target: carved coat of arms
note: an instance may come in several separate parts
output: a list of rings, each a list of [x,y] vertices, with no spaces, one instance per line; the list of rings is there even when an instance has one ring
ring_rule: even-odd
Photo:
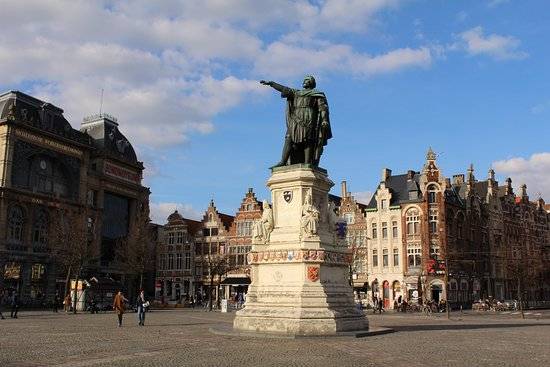
[[[292,201],[293,196],[292,191],[284,191],[283,193],[283,197],[286,202],[289,203]]]
[[[320,268],[316,266],[308,266],[307,269],[307,276],[308,280],[314,282],[319,280],[320,274]]]

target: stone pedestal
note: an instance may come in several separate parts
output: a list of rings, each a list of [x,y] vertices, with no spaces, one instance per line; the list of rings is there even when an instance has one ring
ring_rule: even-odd
[[[357,309],[353,297],[353,291],[349,283],[349,263],[351,255],[343,240],[338,240],[328,208],[328,193],[333,184],[324,170],[303,165],[293,165],[275,168],[267,184],[272,194],[274,228],[267,243],[254,243],[248,258],[251,268],[252,283],[249,288],[244,309],[237,312],[234,322],[234,330],[293,335],[332,335],[343,331],[366,330],[369,324],[362,311]],[[319,219],[314,225],[304,229],[304,213],[307,212],[308,195],[319,214]]]

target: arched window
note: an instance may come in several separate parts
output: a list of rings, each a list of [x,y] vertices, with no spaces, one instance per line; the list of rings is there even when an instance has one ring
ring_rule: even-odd
[[[33,243],[39,245],[47,245],[48,229],[48,216],[47,212],[43,209],[39,209],[35,214],[33,229]]]
[[[436,186],[432,184],[433,185],[429,185],[427,190],[428,192],[428,203],[436,203],[437,186],[436,188]]]
[[[419,213],[418,209],[412,208],[406,212],[407,234],[410,235],[419,234]]]
[[[8,241],[20,242],[22,241],[24,220],[23,211],[20,206],[15,205],[15,206],[10,207],[8,215]]]

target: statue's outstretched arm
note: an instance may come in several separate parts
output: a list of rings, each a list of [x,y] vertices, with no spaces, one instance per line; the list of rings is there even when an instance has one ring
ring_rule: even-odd
[[[276,90],[282,93],[285,91],[290,89],[290,88],[272,81],[268,81],[262,80],[260,82],[261,84],[270,86]]]

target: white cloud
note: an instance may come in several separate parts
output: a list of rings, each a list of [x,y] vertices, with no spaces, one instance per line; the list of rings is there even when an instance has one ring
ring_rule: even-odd
[[[380,55],[372,56],[362,53],[356,53],[351,46],[330,44],[314,48],[308,48],[298,45],[274,41],[256,61],[255,68],[256,73],[285,77],[303,75],[314,70],[318,73],[334,71],[346,72],[358,76],[369,76],[392,72],[411,67],[428,67],[432,61],[431,51],[426,47],[416,49],[406,48],[396,49]]]
[[[355,199],[358,202],[367,205],[370,201],[373,195],[374,194],[370,191],[364,191],[360,192],[355,192],[351,194]]]
[[[531,108],[531,113],[536,114],[540,114],[550,109],[550,100],[547,100],[547,101],[540,103],[536,105]]]
[[[487,5],[492,8],[492,7],[496,7],[505,3],[507,3],[511,0],[489,0],[488,4]]]
[[[347,73],[356,76],[370,76],[397,71],[411,67],[426,67],[431,64],[433,49],[427,47],[390,49],[375,55],[359,52],[352,45],[335,42],[333,36],[359,32],[365,34],[378,23],[377,14],[397,8],[404,0],[327,0],[319,1],[297,0],[236,0],[231,2],[216,0],[168,0],[160,2],[145,0],[112,1],[58,0],[28,0],[3,2],[3,31],[0,35],[0,89],[28,86],[31,93],[64,109],[70,122],[77,128],[84,116],[98,112],[101,89],[105,89],[104,110],[118,117],[121,129],[139,150],[139,145],[162,148],[187,142],[195,134],[207,134],[215,129],[214,117],[238,105],[245,99],[269,93],[253,79],[263,75],[288,77],[310,73]]]
[[[522,157],[518,157],[497,161],[492,164],[494,168],[498,173],[511,177],[516,188],[525,183],[527,185],[529,194],[532,199],[536,199],[537,194],[541,193],[543,197],[546,201],[550,202],[550,152],[534,153],[530,158],[526,159]]]
[[[161,202],[157,203],[151,202],[150,205],[150,217],[152,222],[163,225],[167,222],[167,217],[171,214],[176,210],[186,219],[201,220],[203,213],[198,211],[188,204],[179,203],[171,202]]]
[[[529,56],[526,52],[518,50],[521,42],[516,38],[512,36],[504,36],[496,34],[492,34],[485,36],[483,33],[483,29],[480,25],[459,34],[462,44],[455,45],[456,47],[465,49],[468,54],[473,55],[480,55],[484,54],[492,57],[497,60],[512,59],[522,59]]]

